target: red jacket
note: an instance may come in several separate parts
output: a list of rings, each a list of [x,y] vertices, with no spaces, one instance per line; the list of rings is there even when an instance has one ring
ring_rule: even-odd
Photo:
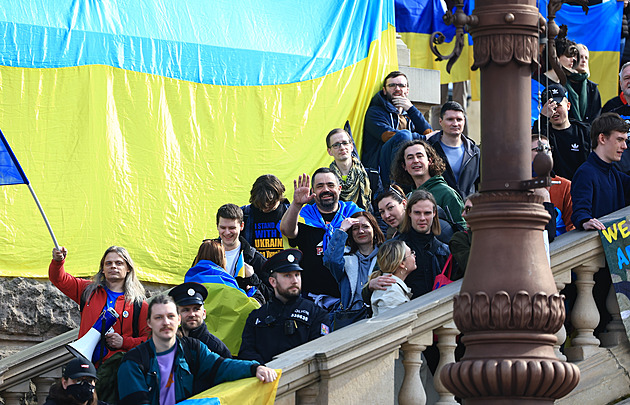
[[[117,352],[126,352],[147,340],[148,335],[147,320],[148,305],[145,300],[142,304],[141,311],[138,322],[139,337],[133,338],[133,318],[134,304],[124,300],[124,294],[116,299],[115,310],[119,316],[118,320],[113,327],[114,331],[123,337],[123,343],[121,348],[116,350],[110,350],[105,359]],[[85,289],[92,281],[75,277],[65,272],[64,267],[65,260],[58,262],[52,259],[49,269],[49,278],[52,283],[67,296],[78,304]],[[79,334],[79,338],[86,334],[99,317],[106,304],[107,294],[104,288],[99,286],[92,296],[86,302],[81,315]],[[127,316],[123,316],[126,310]]]

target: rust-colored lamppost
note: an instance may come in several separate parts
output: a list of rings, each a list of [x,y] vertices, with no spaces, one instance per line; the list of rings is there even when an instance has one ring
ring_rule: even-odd
[[[530,77],[533,65],[537,65],[540,26],[544,26],[534,0],[477,0],[472,16],[466,16],[459,6],[457,13],[448,15],[449,21],[460,28],[466,23],[474,41],[474,68],[480,69],[481,85],[481,137],[482,151],[480,196],[473,200],[473,208],[466,217],[473,234],[471,253],[460,293],[454,301],[454,319],[466,348],[465,356],[459,362],[445,365],[440,376],[445,386],[468,404],[510,404],[549,403],[569,393],[579,382],[579,370],[576,365],[559,361],[554,353],[555,334],[562,326],[565,318],[564,299],[559,295],[546,257],[543,238],[544,225],[550,219],[542,205],[542,198],[532,193],[530,189],[547,185],[551,163],[540,154],[535,163],[537,173],[546,173],[543,177],[531,180]]]

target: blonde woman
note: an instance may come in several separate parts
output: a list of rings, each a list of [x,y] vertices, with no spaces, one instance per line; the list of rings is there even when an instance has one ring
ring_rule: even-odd
[[[412,295],[411,290],[405,283],[405,279],[410,273],[416,269],[416,265],[415,252],[410,249],[404,242],[397,240],[388,240],[380,248],[377,255],[377,262],[379,269],[373,272],[370,276],[370,280],[385,274],[390,274],[395,282],[384,290],[377,290],[372,294],[371,301],[373,316],[377,316],[385,309],[392,308],[409,301]]]

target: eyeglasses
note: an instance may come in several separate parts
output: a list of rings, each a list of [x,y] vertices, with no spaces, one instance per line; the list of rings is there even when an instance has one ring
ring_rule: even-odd
[[[406,88],[407,86],[407,84],[399,83],[390,83],[386,85],[389,88],[393,88],[398,87],[402,89]]]
[[[412,250],[411,249],[410,254],[411,255],[405,256],[403,260],[407,260],[405,259],[411,256],[414,256],[414,258],[416,254],[414,250]]]
[[[346,146],[350,145],[350,142],[346,141],[342,141],[344,142],[338,142],[331,145],[331,148],[335,149],[339,149],[342,146]]]
[[[551,146],[542,145],[542,151],[548,153],[553,151],[553,147]],[[531,149],[532,153],[534,151],[539,151],[539,148],[537,147],[535,147]]]

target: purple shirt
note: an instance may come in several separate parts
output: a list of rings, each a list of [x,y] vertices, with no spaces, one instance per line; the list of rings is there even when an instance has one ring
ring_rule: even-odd
[[[175,398],[175,383],[172,372],[173,368],[177,344],[176,344],[171,348],[165,352],[157,353],[156,352],[159,369],[160,383],[160,405],[173,405],[176,403]]]

